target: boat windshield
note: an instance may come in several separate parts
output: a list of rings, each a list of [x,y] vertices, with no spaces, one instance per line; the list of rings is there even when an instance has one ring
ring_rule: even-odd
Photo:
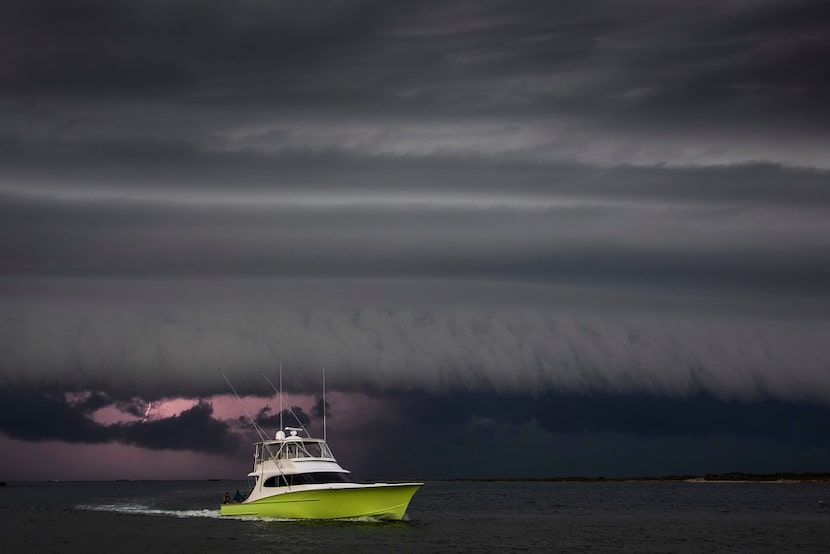
[[[257,446],[256,457],[258,462],[264,459],[290,459],[313,458],[334,459],[333,455],[325,442],[321,441],[291,441],[291,442],[259,444]]]
[[[356,481],[347,473],[337,472],[315,472],[313,473],[304,473],[284,475],[277,475],[269,477],[263,482],[263,486],[268,487],[290,486],[314,484],[343,483],[352,483]]]

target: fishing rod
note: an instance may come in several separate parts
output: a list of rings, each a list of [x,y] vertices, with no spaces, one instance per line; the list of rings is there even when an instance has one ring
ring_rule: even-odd
[[[274,460],[277,468],[282,478],[288,485],[289,489],[292,487],[288,484],[280,464],[276,462],[279,453],[282,449],[282,445],[277,453],[273,452],[268,443],[269,438],[252,417],[245,406],[237,392],[224,372],[219,368],[218,370],[225,380],[240,404],[244,413],[259,436],[262,446],[270,459]],[[261,474],[260,478],[256,480],[256,485],[261,489],[263,485],[264,467],[261,463]]]
[[[240,404],[244,414],[248,419],[254,429],[257,433],[261,441],[264,442],[268,440],[268,437],[265,433],[252,417],[248,411],[244,403],[228,378],[220,368],[218,371],[225,380]]]

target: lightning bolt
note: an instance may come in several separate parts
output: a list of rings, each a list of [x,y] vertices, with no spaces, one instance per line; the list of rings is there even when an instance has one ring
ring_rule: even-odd
[[[153,406],[153,402],[148,402],[143,419],[141,420],[141,424],[145,423],[149,420],[151,411]],[[122,463],[126,460],[128,455],[134,446],[134,444],[129,444],[124,450],[122,459]]]
[[[152,408],[152,402],[149,402],[146,409],[144,416],[141,423],[145,423],[148,421],[150,412]]]

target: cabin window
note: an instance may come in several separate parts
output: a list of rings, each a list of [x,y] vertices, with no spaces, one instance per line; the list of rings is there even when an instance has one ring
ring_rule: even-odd
[[[278,476],[274,476],[270,477],[264,481],[263,485],[266,487],[272,487],[287,486],[288,484],[286,480],[286,476],[280,475]]]
[[[350,474],[337,472],[316,472],[314,473],[305,473],[299,474],[279,475],[270,477],[264,481],[263,486],[268,487],[293,486],[311,484],[342,483],[352,483],[354,481]]]

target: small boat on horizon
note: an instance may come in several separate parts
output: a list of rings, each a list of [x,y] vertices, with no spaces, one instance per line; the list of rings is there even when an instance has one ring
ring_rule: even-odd
[[[220,515],[296,519],[340,519],[369,518],[385,520],[402,520],[411,500],[423,484],[419,482],[393,483],[356,483],[348,470],[339,465],[324,439],[298,436],[304,429],[287,427],[278,431],[274,439],[255,443],[254,469],[247,475],[254,480],[251,490],[241,502],[232,502],[227,495],[220,509]]]

